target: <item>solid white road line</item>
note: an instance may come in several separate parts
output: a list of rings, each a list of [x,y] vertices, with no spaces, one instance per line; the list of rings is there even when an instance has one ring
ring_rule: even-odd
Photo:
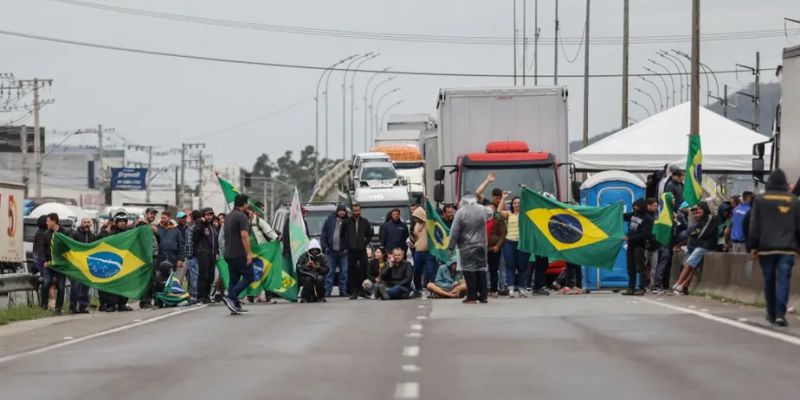
[[[397,399],[417,399],[419,396],[419,383],[415,382],[406,382],[404,383],[399,383],[397,384],[394,397]]]
[[[4,357],[0,357],[0,363],[6,362],[32,355],[39,354],[52,350],[76,344],[81,342],[100,337],[123,331],[155,322],[174,316],[198,310],[207,307],[207,305],[200,305],[162,315],[131,324],[110,329],[63,342],[28,351],[9,355]]]
[[[709,313],[664,303],[657,302],[647,299],[643,299],[643,301],[659,306],[686,313],[695,315],[700,317],[706,319],[724,324],[754,333],[764,336],[779,340],[795,345],[800,346],[800,338],[786,334],[770,330],[721,317],[713,315]]]
[[[402,355],[405,357],[416,357],[419,355],[420,351],[420,347],[418,346],[407,346],[403,348]]]

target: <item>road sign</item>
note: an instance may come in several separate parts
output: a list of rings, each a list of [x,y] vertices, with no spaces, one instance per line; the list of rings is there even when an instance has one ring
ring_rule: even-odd
[[[146,190],[147,184],[147,168],[111,168],[111,190]]]

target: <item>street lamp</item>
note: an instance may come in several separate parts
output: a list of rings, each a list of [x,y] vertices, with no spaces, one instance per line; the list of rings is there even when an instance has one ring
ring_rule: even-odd
[[[648,61],[655,65],[656,65],[662,68],[666,71],[667,75],[669,78],[672,85],[672,94],[673,102],[674,104],[675,88],[675,84],[674,79],[670,70],[665,66],[653,60],[648,58]],[[665,94],[667,106],[669,106],[669,96],[666,92]]]
[[[651,101],[654,107],[654,110],[660,110],[652,95],[644,91],[643,91],[637,87],[634,87],[634,90],[648,97]],[[661,107],[660,109],[663,110],[663,102],[661,102]],[[663,100],[659,96],[659,101]]]
[[[380,74],[385,73],[390,70],[391,67],[387,67],[382,70],[374,73],[370,76],[364,89],[364,95],[363,99],[364,103],[364,139],[365,151],[369,150],[368,149],[369,143],[368,138],[369,132],[367,123],[368,117],[368,113],[370,113],[371,109],[367,102],[369,86],[370,86],[374,78]]]
[[[404,101],[405,100],[400,100],[390,105],[386,108],[382,114],[380,121],[380,126],[383,126],[386,115],[391,109],[403,103]]]
[[[659,98],[661,101],[661,92],[659,87],[653,82],[649,80],[642,76],[639,76],[639,78],[648,83],[654,87],[658,93]],[[663,102],[662,104],[662,110],[663,108]]]
[[[687,78],[686,89],[686,99],[687,97],[688,99],[691,86],[691,84],[689,72],[685,64],[684,64],[682,59],[678,57],[674,57],[678,62],[682,68]],[[674,49],[671,49],[671,52],[680,56],[683,53]],[[683,101],[683,94],[682,92],[681,97],[682,103]]]
[[[699,64],[703,69],[709,71],[704,74],[706,79],[707,87],[707,106],[710,102],[711,94],[710,86],[709,73],[713,76],[716,85],[717,97],[719,97],[719,85],[716,76],[710,68],[705,64],[699,61]],[[691,56],[683,52],[677,51],[675,52],[691,61]]]
[[[342,159],[345,160],[346,158],[346,101],[347,85],[346,87],[347,74],[351,68],[354,63],[359,60],[372,56],[373,52],[369,52],[362,55],[356,57],[350,61],[345,69],[343,74],[342,93],[342,142],[343,146],[342,151]]]
[[[370,118],[370,131],[374,139],[374,134],[375,126],[377,122],[374,119],[373,114],[373,110],[377,109],[374,107],[375,101],[375,96],[378,89],[383,85],[395,79],[397,76],[391,76],[379,82],[373,89],[370,98],[369,106]]]
[[[325,97],[324,101],[325,105],[325,158],[329,158],[329,126],[328,111],[329,107],[328,104],[329,84],[330,78],[333,73],[332,68],[331,69],[330,73],[327,74],[324,93]],[[337,66],[344,62],[352,59],[358,56],[358,54],[354,54],[344,59],[340,62],[336,64]]]
[[[647,117],[650,117],[651,115],[650,111],[644,106],[636,101],[636,100],[631,99],[630,102],[640,107],[644,110],[647,115]]]
[[[383,100],[385,98],[389,95],[394,93],[400,90],[399,86],[385,93],[381,96],[379,98],[376,104],[375,109],[375,113],[374,117],[375,119],[376,131],[378,130],[376,129],[381,129],[382,125],[378,125],[379,120],[378,119],[378,112],[380,111],[380,107],[381,103]]]
[[[327,68],[322,73],[318,81],[315,93],[315,170],[315,180],[319,180],[319,167],[318,163],[319,155],[319,91],[322,81],[325,76],[329,77],[332,69],[355,56],[351,56],[340,60]],[[325,93],[326,97],[326,148],[327,146],[327,88]],[[326,159],[328,155],[326,150]]]
[[[667,59],[676,69],[678,72],[679,82],[680,86],[679,91],[681,95],[681,104],[682,102],[683,91],[684,85],[684,78],[679,65],[675,60],[675,56],[674,56],[663,50],[660,50],[656,53],[663,58]],[[673,91],[673,106],[675,106],[676,99]]]
[[[355,66],[353,74],[350,85],[350,96],[351,94],[350,103],[350,143],[351,155],[355,155],[354,138],[354,128],[355,124],[354,113],[354,103],[355,99],[354,90],[354,86],[357,72],[362,64],[366,62],[379,56],[381,53],[375,53],[370,56],[363,59]]]
[[[662,74],[651,69],[645,66],[643,69],[653,74],[657,75],[664,85],[665,91],[664,89],[664,93],[668,93],[669,89],[669,87],[665,79],[664,79]],[[668,102],[668,97],[667,100]]]

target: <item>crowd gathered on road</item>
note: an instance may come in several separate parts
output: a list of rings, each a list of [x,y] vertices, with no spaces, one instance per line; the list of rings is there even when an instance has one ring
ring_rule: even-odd
[[[412,203],[410,225],[401,220],[401,210],[393,208],[377,231],[362,217],[359,204],[341,205],[325,220],[319,239],[312,239],[295,264],[300,303],[324,302],[335,293],[353,299],[463,298],[466,304],[483,303],[499,296],[520,297],[583,293],[581,267],[567,262],[556,275],[546,275],[556,261],[520,249],[521,199],[504,188],[495,187],[485,194],[496,178],[491,172],[474,193],[463,196],[458,205],[445,204],[436,213],[449,230],[448,248],[458,255],[442,264],[432,253],[425,207]],[[791,271],[800,241],[800,183],[791,186],[782,170],[772,171],[761,194],[746,191],[716,205],[704,200],[691,208],[683,202],[684,171],[672,165],[663,176],[650,176],[653,189],[647,191],[650,197],[638,199],[624,218],[628,225],[626,240],[628,287],[622,295],[685,295],[708,252],[748,253],[760,263],[764,275],[767,321],[785,327]],[[292,263],[288,225],[277,231],[262,216],[263,203],[251,208],[248,196],[238,194],[229,213],[216,213],[211,208],[173,213],[161,211],[149,207],[140,218],[117,212],[97,233],[87,217],[68,236],[85,244],[145,224],[153,229],[154,281],[139,301],[139,308],[162,306],[155,295],[163,288],[170,271],[174,271],[187,288],[192,304],[222,302],[234,313],[246,313],[238,297],[255,280],[250,245],[281,240],[284,263]],[[55,294],[55,312],[62,312],[67,278],[51,268],[50,244],[54,233],[62,230],[56,213],[40,217],[33,249],[35,272],[41,275],[41,306],[46,309]],[[72,280],[68,307],[70,313],[88,313],[90,301],[88,286]],[[670,245],[663,245],[654,238],[653,227],[662,207],[671,207],[673,219]],[[128,298],[99,291],[99,312],[131,311]],[[220,258],[229,265],[229,285],[227,292],[215,266]],[[672,283],[672,258],[681,254],[681,271]],[[249,302],[274,302],[272,293],[246,297]],[[671,193],[672,204],[658,203],[663,193]]]

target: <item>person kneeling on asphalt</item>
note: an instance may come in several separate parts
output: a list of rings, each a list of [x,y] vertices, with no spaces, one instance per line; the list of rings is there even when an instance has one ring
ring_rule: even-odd
[[[407,299],[411,290],[411,284],[413,277],[413,271],[409,262],[404,259],[404,252],[402,248],[393,249],[391,258],[387,268],[384,268],[380,276],[380,282],[377,286],[378,293],[378,297],[383,300],[403,299]]]
[[[310,241],[307,252],[301,255],[296,266],[302,288],[300,302],[326,302],[325,293],[325,280],[329,270],[326,256],[322,252],[320,244],[318,240],[314,239]]]
[[[467,288],[461,272],[457,270],[457,259],[454,258],[447,263],[439,267],[434,281],[427,284],[427,289],[437,297],[450,298],[458,298],[463,296],[466,292]]]

